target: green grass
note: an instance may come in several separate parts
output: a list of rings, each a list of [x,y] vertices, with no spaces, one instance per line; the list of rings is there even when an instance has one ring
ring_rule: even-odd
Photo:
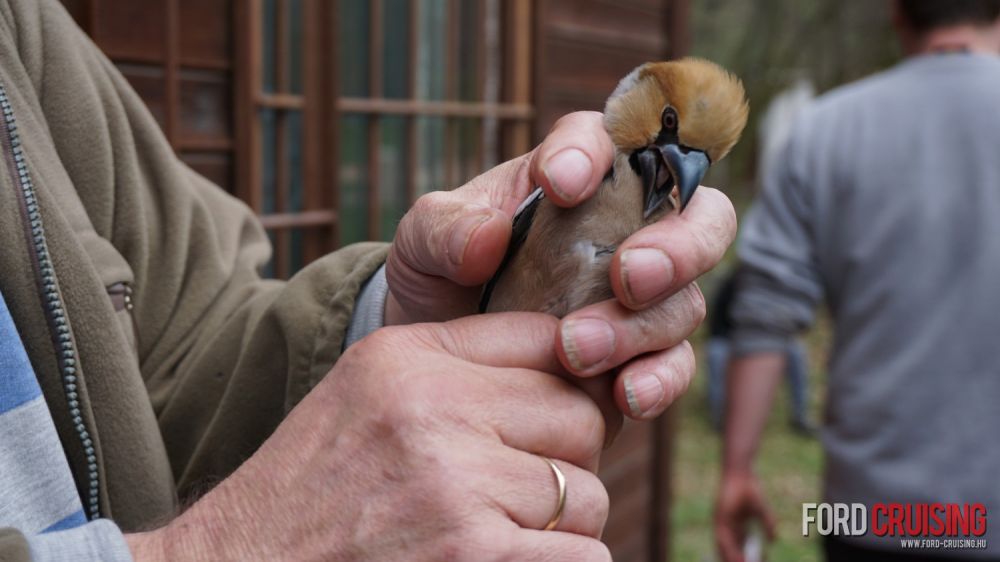
[[[703,354],[699,354],[700,373],[687,393],[674,407],[678,409],[673,488],[672,525],[672,560],[679,562],[710,562],[718,560],[712,530],[713,505],[719,482],[721,437],[710,425],[707,404],[707,382]],[[818,440],[801,437],[789,427],[788,386],[783,384],[776,398],[757,459],[756,468],[763,484],[766,496],[779,519],[778,539],[766,548],[766,559],[770,562],[807,562],[820,560],[819,542],[814,536],[808,539],[801,536],[801,503],[821,501],[820,482],[822,466],[822,451]],[[810,334],[806,341],[811,353],[810,396],[810,419],[819,421],[823,391],[822,356],[829,337],[825,325]]]

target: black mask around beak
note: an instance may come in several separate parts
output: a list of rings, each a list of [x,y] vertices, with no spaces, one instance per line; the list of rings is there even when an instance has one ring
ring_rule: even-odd
[[[704,151],[694,150],[683,151],[676,143],[668,142],[663,144],[656,144],[646,148],[637,154],[638,166],[643,185],[644,195],[644,218],[648,218],[663,203],[676,184],[680,198],[680,212],[686,207],[711,163]]]

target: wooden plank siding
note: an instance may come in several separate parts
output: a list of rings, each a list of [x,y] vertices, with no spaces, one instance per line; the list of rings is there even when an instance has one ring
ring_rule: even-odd
[[[621,78],[641,63],[684,55],[687,51],[686,20],[687,0],[662,1],[652,0],[540,0],[536,6],[537,55],[534,72],[534,99],[536,115],[533,137],[539,141],[560,116],[573,111],[602,110],[606,99]],[[600,474],[609,491],[611,509],[604,537],[616,562],[665,561],[669,554],[669,486],[672,425],[668,416],[653,423],[628,423],[614,446],[605,453]]]
[[[601,110],[607,97],[623,76],[633,68],[644,62],[663,59],[670,53],[665,28],[669,6],[666,2],[598,0],[544,0],[539,3],[539,13],[537,18],[539,55],[535,69],[535,102],[538,114],[535,124],[535,138],[541,138],[561,115],[578,110]]]

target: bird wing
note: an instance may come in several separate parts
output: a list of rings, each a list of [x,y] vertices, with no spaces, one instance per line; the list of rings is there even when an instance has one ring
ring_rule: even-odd
[[[485,285],[482,293],[479,308],[480,313],[486,312],[494,288],[513,257],[526,239],[539,204],[544,198],[544,190],[539,186],[519,207],[515,213],[512,223],[512,234],[503,260],[495,273]]]

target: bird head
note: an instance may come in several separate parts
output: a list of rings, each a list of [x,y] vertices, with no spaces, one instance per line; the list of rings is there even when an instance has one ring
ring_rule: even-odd
[[[638,67],[622,80],[607,102],[605,109],[605,127],[618,150],[628,155],[633,169],[641,176],[645,198],[644,217],[648,218],[664,201],[676,185],[683,211],[710,165],[722,159],[737,142],[746,123],[749,110],[742,84],[738,78],[714,63],[698,58],[685,58],[675,61],[647,63]]]

